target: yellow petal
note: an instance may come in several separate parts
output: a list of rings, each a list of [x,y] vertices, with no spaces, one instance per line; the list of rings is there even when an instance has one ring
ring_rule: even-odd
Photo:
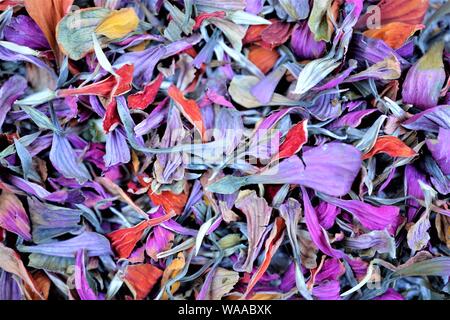
[[[135,12],[133,8],[127,8],[112,12],[109,16],[102,21],[96,29],[96,33],[107,37],[110,39],[119,39],[125,36],[136,29],[139,23],[139,19]]]
[[[149,42],[150,41],[144,41],[139,44],[135,46],[129,48],[129,51],[134,52],[139,52],[144,51],[146,47]]]
[[[183,269],[185,265],[185,258],[182,252],[180,252],[177,256],[171,263],[164,271],[163,276],[161,282],[161,288],[163,288],[167,282],[177,276]],[[176,292],[180,286],[180,282],[176,282],[172,285],[171,290],[172,294]],[[163,300],[167,300],[168,296],[166,291],[165,290],[161,299]]]

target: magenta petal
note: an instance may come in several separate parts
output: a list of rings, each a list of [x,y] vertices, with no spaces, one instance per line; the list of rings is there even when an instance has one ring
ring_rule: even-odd
[[[373,299],[374,300],[405,300],[403,296],[392,288],[389,288],[384,294]]]
[[[332,248],[328,238],[327,232],[320,226],[317,214],[314,208],[311,204],[309,197],[305,188],[301,187],[302,191],[304,208],[305,221],[312,240],[321,251],[329,256],[337,258],[342,258],[346,256],[343,252]]]
[[[81,300],[98,300],[98,299],[94,292],[90,287],[86,277],[85,257],[84,250],[79,250],[76,255],[75,276],[75,284],[77,292]]]
[[[345,200],[324,196],[324,200],[345,210],[352,214],[363,226],[369,230],[382,230],[387,229],[391,235],[395,234],[396,229],[399,223],[400,215],[400,210],[398,207],[385,205],[383,206],[377,207],[361,201],[355,200]]]
[[[152,259],[157,260],[157,254],[165,250],[167,250],[175,234],[162,226],[155,226],[151,235],[147,239],[145,246],[145,251]],[[157,212],[150,216],[152,219],[161,217],[165,215],[165,211],[160,206]],[[169,223],[173,220],[170,220],[165,223]]]
[[[328,281],[320,284],[317,286],[313,288],[312,293],[314,297],[315,297],[319,300],[341,300],[340,293],[340,285],[339,281],[335,280],[331,280],[333,281]]]
[[[334,225],[336,217],[340,214],[340,208],[326,202],[320,202],[318,206],[315,208],[319,218],[320,224],[326,230],[330,228]]]
[[[320,271],[315,277],[315,281],[318,283],[328,280],[339,280],[339,279],[345,272],[345,268],[342,262],[338,259],[334,258],[330,258],[325,261]]]
[[[0,196],[0,227],[1,227],[11,232],[21,236],[23,238],[28,241],[31,240],[30,228],[30,224],[28,216],[21,202],[18,197],[13,194],[5,190],[3,190]]]

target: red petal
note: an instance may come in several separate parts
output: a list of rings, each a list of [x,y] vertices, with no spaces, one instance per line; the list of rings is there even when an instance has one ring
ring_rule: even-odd
[[[253,275],[251,279],[244,295],[246,299],[249,294],[268,268],[270,264],[272,258],[279,246],[280,246],[284,236],[285,226],[285,221],[280,217],[275,218],[275,224],[269,237],[266,241],[265,245],[266,247],[265,256],[263,261],[256,272]]]
[[[136,300],[143,300],[148,295],[163,273],[160,269],[150,264],[140,264],[136,265],[129,265],[126,269],[124,280],[127,285],[133,293]]]
[[[203,13],[199,15],[195,18],[195,24],[193,28],[193,30],[195,30],[199,29],[202,23],[206,20],[212,18],[221,18],[225,17],[226,13],[223,11],[217,11],[215,12],[207,13]]]
[[[198,54],[195,48],[194,47],[190,47],[186,49],[182,52],[187,54],[193,58],[195,58],[197,55]]]
[[[278,153],[272,161],[290,157],[299,152],[303,145],[307,142],[308,138],[307,124],[307,120],[304,120],[291,128],[286,137],[285,141],[281,144],[280,149]]]
[[[199,132],[201,136],[203,141],[206,137],[206,129],[203,122],[203,118],[199,107],[195,101],[190,99],[186,99],[181,91],[175,86],[171,85],[168,91],[168,95],[180,106],[181,110],[184,115],[194,126]]]
[[[133,227],[117,230],[107,235],[110,240],[113,247],[117,253],[120,258],[128,258],[139,240],[140,240],[145,230],[148,226],[146,220]]]
[[[116,72],[119,77],[119,83],[114,76],[111,76],[102,81],[89,85],[85,86],[81,88],[59,90],[57,94],[60,97],[64,97],[76,95],[93,95],[106,97],[115,96],[119,96],[131,90],[131,86],[133,78],[134,66],[135,65],[129,64],[123,66],[119,69]]]
[[[144,90],[135,94],[128,96],[128,106],[132,109],[138,109],[142,110],[146,109],[149,105],[153,103],[155,99],[160,88],[164,78],[162,74],[159,74],[157,78],[149,84],[145,86]]]
[[[248,29],[246,34],[244,38],[243,39],[243,44],[254,43],[261,40],[261,34],[264,30],[268,28],[268,25],[251,25]]]
[[[134,227],[121,229],[112,232],[107,235],[111,242],[112,247],[114,248],[120,258],[128,258],[132,252],[136,245],[138,241],[140,241],[145,230],[149,227],[155,226],[172,218],[174,214],[167,214],[164,216],[153,219],[143,221]]]
[[[7,8],[11,6],[13,7],[17,5],[22,5],[24,4],[24,0],[3,0],[5,1],[1,1],[0,6],[0,10],[6,10]]]
[[[119,96],[124,94],[130,91],[132,87],[133,76],[134,70],[134,65],[132,64],[126,64],[116,71],[117,75],[121,78],[120,79],[115,92],[114,91],[114,96]],[[115,85],[117,83],[116,78],[112,77],[114,81]]]
[[[108,133],[114,129],[120,122],[120,118],[117,109],[117,104],[116,99],[112,99],[112,100],[108,105],[106,108],[106,112],[105,117],[103,121],[103,128],[106,133]]]
[[[403,142],[399,139],[393,136],[382,136],[384,137],[379,137],[374,146],[370,152],[363,155],[363,160],[368,159],[379,153],[385,153],[393,157],[412,157],[417,155],[417,153],[409,147]]]
[[[288,40],[291,35],[292,29],[290,23],[285,23],[281,21],[273,21],[272,24],[262,31],[261,35],[262,43],[261,45],[269,49],[272,49],[279,46],[283,44]]]

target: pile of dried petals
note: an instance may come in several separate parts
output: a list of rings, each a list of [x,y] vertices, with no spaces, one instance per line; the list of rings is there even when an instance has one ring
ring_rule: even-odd
[[[429,0],[197,0],[193,1],[141,0],[2,0],[0,4],[0,299],[227,299],[353,299],[444,299],[449,297],[450,255],[450,135],[449,52],[450,2]]]

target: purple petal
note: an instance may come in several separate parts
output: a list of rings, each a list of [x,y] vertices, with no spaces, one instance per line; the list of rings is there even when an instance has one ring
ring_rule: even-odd
[[[17,53],[6,48],[2,46],[0,46],[0,60],[2,60],[14,62],[21,61],[28,62],[35,65],[39,68],[43,69],[49,72],[53,79],[57,79],[57,77],[53,69],[51,68],[44,62],[38,58],[34,56],[25,55],[23,54]]]
[[[82,212],[79,210],[54,206],[43,203],[33,198],[28,198],[28,204],[33,228],[32,229],[33,241],[38,244],[67,233],[76,233],[82,229],[80,222]]]
[[[280,66],[271,72],[260,81],[256,85],[251,88],[251,94],[255,97],[263,104],[267,104],[271,101],[276,88],[283,77],[286,71],[285,66]]]
[[[245,11],[251,13],[255,15],[258,15],[262,10],[265,0],[246,0],[246,4]]]
[[[425,200],[424,199],[424,195],[419,183],[420,180],[424,183],[427,183],[427,179],[424,174],[422,174],[414,165],[408,164],[405,169],[405,183],[406,195],[413,197],[414,199],[408,199],[407,202],[408,207],[407,208],[407,216],[409,222],[413,221],[421,207],[417,201],[415,199]]]
[[[335,121],[331,124],[330,123],[329,129],[337,129],[345,126],[354,128],[358,127],[361,123],[364,117],[365,117],[377,111],[376,109],[367,109],[369,110],[354,111],[347,114],[341,117]]]
[[[125,135],[120,129],[116,128],[116,129],[109,133],[106,137],[106,152],[104,158],[105,164],[107,168],[120,164],[126,164],[130,162],[131,158],[130,150],[129,149]]]
[[[320,147],[312,148],[303,153],[303,159],[307,167],[305,167],[299,157],[294,156],[283,161],[278,165],[257,176],[249,177],[249,181],[257,184],[260,180],[264,183],[289,184],[299,184],[330,195],[342,196],[349,192],[356,177],[359,172],[362,161],[360,152],[352,146],[340,143],[329,143]]]
[[[0,270],[0,300],[4,301],[5,300],[22,300],[23,296],[19,285],[12,274],[1,269]]]
[[[438,132],[439,128],[450,129],[450,105],[443,105],[428,109],[420,113],[415,115],[401,124],[406,128],[412,130],[420,130],[434,132]]]
[[[160,102],[157,106],[150,114],[147,118],[136,126],[134,130],[137,136],[142,136],[150,132],[150,131],[159,127],[166,117],[168,112],[167,104],[170,99],[167,98]]]
[[[16,75],[8,79],[3,85],[0,89],[0,130],[4,122],[8,113],[11,109],[15,101],[23,95],[28,87],[26,79],[21,76]]]
[[[450,175],[450,129],[439,128],[439,134],[437,140],[433,140],[429,139],[425,141],[429,150],[444,174],[446,175]]]
[[[112,255],[110,244],[108,239],[98,233],[85,231],[81,234],[68,240],[59,241],[31,246],[17,246],[20,252],[37,253],[51,256],[73,258],[80,249],[86,250],[88,257]]]
[[[397,53],[391,48],[382,40],[367,37],[361,34],[355,33],[352,38],[352,41],[349,47],[350,49],[350,56],[358,61],[360,64],[365,66],[367,62],[371,65],[379,62],[393,55],[394,55],[401,64],[403,68],[404,67],[409,65],[409,62],[404,59]]]
[[[81,183],[85,182],[91,179],[89,172],[85,166],[78,158],[75,151],[70,144],[68,138],[54,132],[52,147],[50,151],[50,160],[55,168],[66,178],[75,178]]]
[[[354,250],[364,250],[368,249],[376,251],[379,253],[389,253],[392,258],[395,258],[396,254],[395,247],[395,242],[394,238],[389,235],[386,231],[374,231],[352,238],[347,238],[345,242],[345,247]]]
[[[4,31],[4,35],[6,40],[20,45],[28,47],[33,49],[40,50],[44,49],[49,50],[50,46],[43,33],[36,23],[30,17],[23,15],[19,15],[19,16],[12,18],[10,23],[5,27]]]
[[[421,109],[424,110],[437,106],[440,95],[440,92],[446,80],[446,75],[442,61],[443,43],[438,43],[431,48],[408,72],[403,85],[402,98],[403,96],[403,103],[412,104]]]
[[[290,44],[292,49],[296,56],[300,59],[309,60],[316,59],[322,57],[326,49],[326,41],[316,41],[314,35],[311,31],[309,27],[307,21],[296,24],[292,32],[291,40]]]

